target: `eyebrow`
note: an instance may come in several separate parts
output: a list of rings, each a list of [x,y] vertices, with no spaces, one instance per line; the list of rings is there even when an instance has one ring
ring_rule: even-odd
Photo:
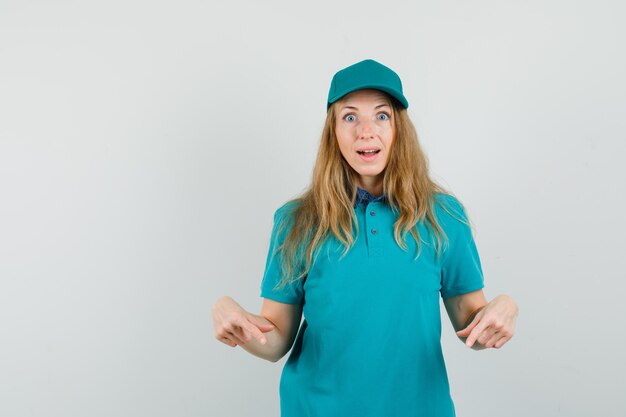
[[[340,109],[342,110],[347,109],[351,109],[358,110],[358,108],[353,106],[345,106]],[[383,107],[391,107],[388,104],[384,103],[382,104],[380,104],[374,108],[377,109]]]

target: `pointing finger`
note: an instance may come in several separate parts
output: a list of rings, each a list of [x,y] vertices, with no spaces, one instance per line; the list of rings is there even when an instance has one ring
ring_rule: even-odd
[[[469,335],[466,340],[466,344],[468,347],[472,347],[476,340],[482,333],[485,329],[485,326],[481,324],[476,325]]]
[[[259,323],[260,319],[256,318],[258,317],[253,315],[249,315],[245,317],[248,321],[261,330],[261,332],[268,332],[274,329],[275,327],[273,323]]]
[[[263,332],[268,332],[275,329],[273,324],[256,324],[257,327]]]
[[[240,325],[246,332],[246,341],[249,341],[253,337],[258,340],[261,344],[265,344],[267,340],[263,334],[258,327],[247,320],[241,320]]]
[[[493,325],[489,325],[484,328],[480,335],[476,340],[478,342],[484,345],[494,336],[494,334],[498,332],[498,331]]]

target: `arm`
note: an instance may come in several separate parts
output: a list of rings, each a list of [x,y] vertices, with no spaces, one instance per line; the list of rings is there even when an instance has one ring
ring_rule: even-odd
[[[466,328],[473,320],[478,312],[488,304],[482,289],[480,290],[471,292],[450,297],[443,300],[447,312],[453,327],[457,333],[462,329]],[[470,347],[475,350],[481,350],[486,347],[479,343],[475,343]],[[465,344],[467,336],[462,337],[457,334],[457,337]]]
[[[446,309],[459,338],[475,351],[487,348],[499,348],[513,337],[518,311],[517,305],[513,299],[506,295],[499,295],[487,303],[482,290],[472,292],[451,297],[444,300]],[[459,330],[460,326],[465,328]]]
[[[272,362],[276,362],[282,358],[291,348],[294,342],[301,322],[302,308],[301,304],[288,304],[264,298],[261,314],[257,318],[260,323],[273,325],[274,329],[269,332],[265,333],[267,340],[267,344],[262,344],[254,338],[252,338],[240,346],[250,353],[268,360]]]

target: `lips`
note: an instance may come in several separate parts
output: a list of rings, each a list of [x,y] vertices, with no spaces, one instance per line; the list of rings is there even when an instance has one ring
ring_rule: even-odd
[[[376,148],[365,148],[357,150],[357,154],[358,153],[362,155],[372,155],[376,154],[380,152],[380,149]]]
[[[359,158],[363,161],[367,162],[371,162],[377,160],[380,150],[377,150],[373,152],[358,152],[359,156]]]

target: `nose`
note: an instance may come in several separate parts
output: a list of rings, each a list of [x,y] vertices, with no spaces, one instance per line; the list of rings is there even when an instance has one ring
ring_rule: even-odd
[[[359,124],[357,131],[358,137],[361,139],[374,137],[374,131],[375,127],[372,122],[368,119],[364,118]]]

